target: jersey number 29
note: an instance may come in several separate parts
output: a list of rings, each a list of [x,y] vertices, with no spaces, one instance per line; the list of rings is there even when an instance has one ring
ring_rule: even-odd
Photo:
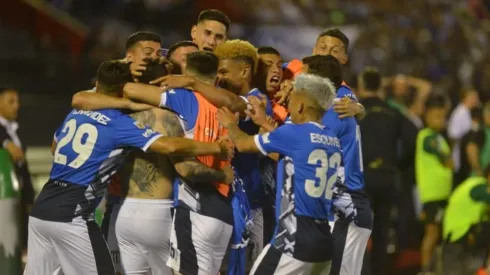
[[[337,169],[341,162],[341,156],[339,153],[335,153],[328,158],[327,152],[324,150],[316,149],[309,154],[308,160],[308,164],[317,166],[319,164],[321,166],[316,168],[316,176],[319,180],[319,184],[317,186],[317,180],[306,179],[305,184],[305,190],[308,195],[312,197],[317,198],[321,197],[324,193],[325,198],[329,200],[332,198],[333,192],[333,186],[337,180]],[[329,168],[335,169],[335,173],[328,178],[327,172]]]
[[[65,123],[62,133],[68,133],[58,142],[54,157],[54,162],[58,164],[65,165],[67,164],[67,156],[60,153],[61,148],[62,148],[71,142],[72,150],[77,154],[78,154],[76,158],[68,164],[68,166],[76,169],[82,166],[87,160],[91,155],[98,137],[98,132],[97,128],[93,125],[86,123],[82,124],[78,127],[75,119],[72,119]],[[84,143],[82,143],[82,139],[86,134],[87,136]]]

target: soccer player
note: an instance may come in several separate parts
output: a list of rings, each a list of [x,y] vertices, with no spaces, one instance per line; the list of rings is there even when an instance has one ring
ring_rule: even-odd
[[[332,55],[343,65],[347,63],[348,59],[347,51],[349,46],[349,39],[340,29],[336,28],[331,28],[323,31],[318,37],[314,49],[313,47],[312,55]],[[285,79],[290,79],[297,75],[301,73],[303,69],[303,64],[299,59],[295,59],[291,61],[283,64],[283,68],[285,69],[284,76]]]
[[[327,127],[320,124],[325,111],[331,104],[335,94],[335,87],[326,79],[306,74],[297,76],[288,106],[293,124],[287,124],[269,133],[251,136],[240,130],[236,116],[226,108],[220,109],[218,113],[220,122],[227,127],[231,138],[240,152],[261,152],[265,155],[272,153],[278,153],[284,156],[278,167],[278,180],[276,210],[277,228],[273,240],[266,246],[253,266],[251,274],[295,274],[329,274],[332,251],[332,239],[328,219],[333,186],[337,177],[337,166],[341,164],[340,142]],[[252,117],[255,115],[249,112]]]
[[[322,121],[339,139],[342,149],[343,163],[338,172],[339,180],[336,185],[336,190],[334,195],[333,202],[336,219],[333,228],[334,248],[331,275],[340,274],[344,275],[360,274],[365,250],[372,228],[372,214],[370,205],[367,195],[363,192],[364,184],[362,151],[360,129],[355,118],[353,116],[341,118],[333,106],[325,114]],[[342,76],[342,70],[340,62],[333,56],[321,56],[317,55],[306,59],[308,73],[318,74],[333,80],[338,89],[336,99],[347,97],[357,102],[356,98],[349,87],[341,84]]]
[[[447,111],[446,100],[443,95],[435,94],[430,94],[427,99],[425,107],[426,111],[425,116],[426,128],[422,129],[418,134],[416,143],[415,162],[415,166],[417,186],[420,199],[423,205],[423,210],[421,218],[425,224],[425,231],[421,249],[421,263],[422,271],[428,275],[431,270],[431,261],[434,249],[440,238],[440,227],[442,220],[445,207],[452,190],[452,163],[451,150],[448,143],[441,134],[445,127]]]
[[[278,50],[272,47],[260,47],[257,49],[259,60],[259,66],[257,74],[257,86],[261,91],[265,92],[270,100],[274,99],[275,94],[279,90],[283,75],[282,66],[283,62],[280,54]]]
[[[257,82],[256,86],[262,91],[266,93],[272,105],[272,117],[277,121],[284,121],[288,114],[286,108],[276,101],[275,97],[280,88],[280,84],[282,81],[283,74],[282,67],[282,58],[278,50],[272,47],[260,47],[257,51],[259,55],[259,67],[256,78]],[[274,220],[275,190],[276,183],[275,180],[275,161],[267,157],[263,157],[259,159],[259,166],[261,170],[261,177],[265,190],[265,199],[262,204],[262,208],[264,219],[264,243],[268,243],[272,237],[275,225]]]
[[[98,112],[73,110],[68,115],[60,128],[56,131],[52,145],[54,159],[49,181],[45,185],[34,203],[29,220],[28,261],[24,274],[56,274],[62,270],[66,274],[115,274],[110,254],[100,231],[94,220],[94,212],[98,202],[104,194],[108,181],[127,154],[125,148],[134,147],[162,154],[188,156],[230,153],[230,148],[224,143],[205,143],[181,138],[165,137],[149,128],[140,125],[119,110],[107,109]],[[96,91],[116,97],[120,96],[122,88],[131,78],[129,66],[119,61],[103,62],[98,70]]]
[[[214,9],[209,9],[201,12],[198,17],[197,24],[192,27],[191,32],[192,41],[198,45],[199,50],[210,51],[212,52],[215,48],[223,43],[227,40],[227,34],[231,24],[230,20],[226,14],[218,10]]]
[[[172,45],[168,50],[166,57],[169,61],[173,63],[174,66],[178,66],[180,70],[173,70],[174,72],[178,72],[182,73],[185,69],[186,66],[187,54],[198,51],[199,50],[198,45],[191,41],[181,41]]]
[[[192,87],[206,98],[214,105],[218,107],[227,106],[236,111],[243,113],[246,108],[246,97],[252,96],[263,98],[266,103],[266,110],[268,115],[272,115],[272,107],[270,101],[266,99],[266,95],[254,87],[255,76],[258,66],[258,57],[256,48],[248,42],[240,40],[232,40],[226,42],[215,49],[215,53],[218,57],[220,61],[218,71],[218,85],[222,88],[232,92],[233,93],[227,93],[213,86],[207,85],[203,85],[197,81],[188,80],[188,83],[182,83],[179,85]],[[261,203],[264,198],[264,188],[261,181],[259,162],[259,156],[256,154],[244,153],[237,153],[232,163],[236,170],[239,178],[243,181],[252,211],[251,215],[253,220],[254,226],[250,238],[249,246],[251,259],[247,259],[249,263],[254,262],[263,247],[263,216],[261,208]],[[257,134],[259,129],[253,122],[245,118],[240,124],[240,129],[250,134]],[[175,86],[178,84],[172,82],[173,79],[167,78],[162,82],[163,86]]]
[[[150,271],[154,274],[172,274],[171,269],[165,266],[170,254],[170,236],[172,221],[170,210],[173,204],[172,195],[172,187],[175,175],[174,168],[178,175],[192,183],[219,181],[230,183],[233,178],[233,172],[229,166],[224,171],[211,168],[196,160],[189,159],[171,158],[154,154],[148,154],[133,152],[131,161],[127,162],[124,171],[118,175],[124,179],[130,179],[126,198],[122,204],[115,228],[125,274],[145,274]],[[150,126],[154,130],[168,136],[184,137],[184,131],[176,114],[168,110],[157,108],[153,108],[149,110],[130,114],[137,122]],[[166,74],[166,68],[156,60],[146,61],[146,69],[139,78],[140,83],[147,83]],[[97,97],[98,103],[113,99],[96,94],[88,93],[92,97]],[[153,228],[167,227],[157,231]],[[133,213],[143,213],[134,217]]]
[[[139,31],[129,36],[126,42],[126,50],[125,61],[129,63],[134,80],[141,76],[146,68],[145,64],[146,60],[156,59],[161,57],[161,38],[157,33],[143,31]],[[114,261],[115,267],[117,272],[121,272],[122,268],[120,263],[119,250],[115,234],[115,224],[121,201],[121,180],[127,181],[127,178],[122,178],[116,174],[108,186],[108,193],[106,197],[105,211],[101,229],[106,239]],[[117,108],[129,109],[136,111],[147,110],[149,106],[144,106],[122,98],[109,98],[112,100],[102,100],[98,97],[89,97],[86,93],[81,92],[74,95],[72,102],[72,108],[85,110],[86,109],[97,110],[109,108]]]

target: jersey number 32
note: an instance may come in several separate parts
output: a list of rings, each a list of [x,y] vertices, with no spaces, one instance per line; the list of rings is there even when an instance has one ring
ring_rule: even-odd
[[[67,156],[60,153],[61,149],[70,143],[71,143],[72,151],[77,154],[76,158],[68,164],[69,167],[77,169],[83,165],[91,155],[98,137],[98,132],[97,128],[93,125],[86,123],[82,124],[78,127],[75,119],[72,119],[65,123],[62,133],[67,133],[58,143],[54,156],[54,162],[58,164],[65,165],[67,164]],[[86,135],[85,142],[82,141]]]
[[[320,165],[321,166],[316,168],[316,176],[319,180],[319,184],[317,184],[317,180],[306,179],[305,184],[305,190],[308,195],[315,198],[320,198],[324,192],[325,199],[331,200],[333,193],[333,186],[337,180],[337,169],[341,162],[341,157],[340,153],[335,153],[329,158],[326,151],[320,149],[316,149],[309,154],[308,160],[308,164],[316,166]],[[327,173],[329,168],[335,169],[334,174],[328,177]]]

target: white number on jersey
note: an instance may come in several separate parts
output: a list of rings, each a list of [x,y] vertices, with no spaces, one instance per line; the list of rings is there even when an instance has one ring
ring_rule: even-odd
[[[62,165],[66,165],[67,161],[67,156],[60,153],[60,149],[62,148],[71,142],[72,150],[78,155],[73,161],[68,164],[68,166],[76,169],[82,166],[92,154],[94,147],[98,137],[98,132],[97,128],[93,125],[87,123],[80,125],[77,129],[76,120],[71,118],[65,125],[62,131],[64,133],[68,133],[58,142],[56,150],[54,156],[54,162]],[[82,143],[82,139],[86,135],[85,143]]]
[[[356,141],[358,145],[359,154],[360,170],[362,173],[363,171],[363,159],[362,152],[361,135],[360,127],[358,124],[356,127]]]
[[[337,179],[337,168],[341,163],[341,155],[338,153],[334,153],[329,159],[325,150],[317,149],[310,153],[308,160],[308,164],[316,166],[319,164],[321,166],[316,168],[316,176],[319,180],[319,185],[316,184],[317,180],[306,179],[305,184],[305,190],[308,195],[315,198],[320,198],[325,192],[325,198],[329,200],[332,198],[333,192],[333,186]],[[327,174],[329,167],[335,170],[334,174],[327,179]]]

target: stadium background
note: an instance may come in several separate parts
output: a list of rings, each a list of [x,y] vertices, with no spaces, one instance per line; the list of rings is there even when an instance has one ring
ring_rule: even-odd
[[[71,97],[75,92],[92,87],[95,70],[101,61],[120,58],[124,55],[124,42],[128,35],[137,30],[150,30],[161,34],[166,48],[179,40],[188,40],[191,26],[195,23],[198,13],[205,8],[217,8],[227,13],[233,22],[229,37],[250,40],[255,46],[275,46],[286,60],[310,55],[312,47],[319,32],[326,27],[339,26],[350,38],[349,60],[346,71],[348,83],[355,83],[355,75],[367,65],[378,67],[383,75],[405,74],[430,81],[434,90],[442,91],[451,98],[453,107],[458,104],[460,88],[468,86],[476,88],[484,100],[490,99],[490,57],[486,51],[490,36],[490,0],[412,0],[408,1],[376,0],[153,0],[7,0],[0,3],[0,85],[12,87],[19,91],[21,96],[21,108],[19,116],[20,132],[29,148],[28,159],[36,188],[40,188],[45,181],[51,164],[51,158],[48,147],[51,143],[53,133],[62,121],[70,106]]]

